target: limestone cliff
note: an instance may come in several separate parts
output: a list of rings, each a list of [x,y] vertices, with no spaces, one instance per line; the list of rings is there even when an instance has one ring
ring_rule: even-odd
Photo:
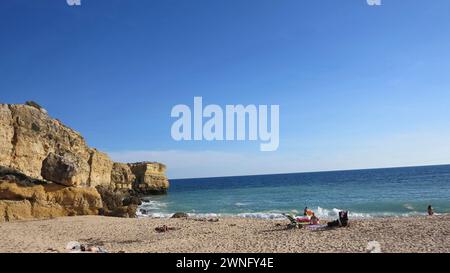
[[[129,164],[115,163],[110,159],[108,155],[88,146],[82,136],[77,132],[63,124],[58,120],[51,118],[44,109],[35,104],[28,105],[14,105],[0,104],[0,166],[10,167],[36,179],[43,179],[67,186],[76,186],[95,187],[101,185],[111,186],[118,189],[123,188],[131,189],[134,184],[136,189],[148,188],[149,191],[162,192],[166,191],[169,185],[165,176],[165,166],[161,164],[145,162]],[[139,186],[140,182],[146,185]]]
[[[118,163],[114,163],[111,178],[112,184],[114,184],[116,190],[132,190],[135,194],[140,195],[161,194],[165,193],[169,187],[169,182],[165,174],[166,166],[160,163],[154,162],[139,162],[130,164]]]
[[[123,192],[135,192],[141,194],[163,193],[167,191],[169,185],[165,172],[165,166],[159,163],[151,163],[147,162],[128,164],[113,162],[108,155],[88,146],[83,137],[77,132],[63,124],[58,120],[50,117],[45,109],[32,102],[28,102],[24,105],[0,104],[0,166],[13,169],[32,179],[54,182],[58,185],[29,185],[25,188],[21,186],[17,188],[38,195],[43,198],[34,200],[19,194],[20,198],[11,199],[11,193],[12,189],[16,190],[14,183],[7,179],[0,180],[0,185],[3,192],[0,196],[0,220],[5,211],[13,211],[21,208],[29,211],[31,215],[38,217],[46,213],[36,213],[41,206],[52,208],[47,216],[60,215],[96,214],[98,207],[90,203],[87,210],[85,205],[72,207],[68,205],[71,199],[67,199],[69,195],[73,196],[73,202],[84,202],[86,195],[95,195],[95,188],[102,187]],[[69,208],[64,212],[57,212],[56,204]],[[20,219],[11,212],[3,218],[14,219]],[[58,194],[59,198],[53,198],[50,193]],[[46,203],[42,200],[57,200],[54,202]],[[78,190],[74,188],[87,188],[84,190]],[[77,194],[73,195],[74,190]]]
[[[33,179],[12,169],[0,167],[0,222],[4,221],[23,220],[37,218],[50,218],[64,216],[87,215],[96,215],[103,206],[101,197],[97,190],[93,188],[68,187],[49,182]]]
[[[110,176],[113,162],[105,155],[89,147],[79,133],[64,125],[60,121],[53,119],[42,109],[27,105],[14,105],[0,104],[0,165],[13,168],[33,178],[44,179],[43,174],[51,174],[52,170],[47,170],[48,168],[64,166],[71,169],[63,181],[54,181],[55,176],[49,175],[48,180],[68,186],[92,186],[111,183]],[[52,166],[43,162],[59,164],[56,166]],[[59,168],[60,173],[66,171]]]
[[[165,193],[169,186],[168,178],[165,175],[166,166],[160,163],[154,162],[140,162],[138,163],[128,164],[131,170],[134,174],[136,176],[136,180],[133,185],[133,190],[140,194],[156,194]]]
[[[114,163],[113,166],[111,176],[111,180],[114,185],[116,190],[131,190],[132,186],[136,179],[136,177],[131,170],[131,169],[128,164],[122,163]]]

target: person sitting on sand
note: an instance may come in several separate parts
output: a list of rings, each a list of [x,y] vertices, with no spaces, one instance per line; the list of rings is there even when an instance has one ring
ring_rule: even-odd
[[[434,215],[434,213],[433,209],[431,205],[429,205],[428,208],[428,215],[430,216]]]
[[[316,215],[315,217],[315,213],[312,213],[311,219],[310,220],[310,224],[313,225],[318,225],[320,220]]]

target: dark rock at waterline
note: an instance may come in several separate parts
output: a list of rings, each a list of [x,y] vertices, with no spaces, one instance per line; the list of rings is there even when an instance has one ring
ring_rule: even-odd
[[[108,210],[113,210],[118,207],[122,207],[122,201],[124,197],[124,194],[120,192],[114,191],[112,188],[101,185],[96,187],[96,188],[100,195],[102,199],[104,208]]]
[[[122,204],[123,206],[136,205],[138,206],[142,204],[142,202],[140,198],[135,196],[128,196],[123,199]]]
[[[178,212],[174,214],[171,218],[188,218],[188,214],[183,212]]]
[[[97,186],[96,188],[100,195],[102,199],[103,203],[103,208],[99,212],[100,215],[113,217],[134,218],[136,217],[136,212],[141,201],[138,197],[129,196],[125,193],[121,191],[115,191],[110,187],[101,186]]]
[[[101,210],[99,212],[100,215],[112,217],[129,218],[136,218],[136,213],[138,206],[136,205],[128,205],[130,206],[126,206],[116,207],[117,208],[111,210],[105,209],[104,208]]]

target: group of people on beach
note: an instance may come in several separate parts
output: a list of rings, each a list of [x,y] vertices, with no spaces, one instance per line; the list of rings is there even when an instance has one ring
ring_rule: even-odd
[[[313,225],[317,225],[320,223],[320,219],[316,216],[314,212],[307,207],[305,207],[304,212],[304,216],[310,218],[310,224]],[[432,206],[430,204],[427,209],[428,214],[429,216],[433,216],[434,214],[434,210]]]
[[[338,219],[334,221],[328,222],[324,225],[320,225],[320,220],[315,214],[312,210],[308,209],[308,207],[305,207],[303,215],[303,217],[297,217],[295,221],[301,223],[302,225],[309,224],[310,226],[319,227],[327,226],[330,227],[346,227],[348,224],[348,211],[339,211],[338,215],[339,217]],[[291,221],[292,223],[292,219],[290,219]]]

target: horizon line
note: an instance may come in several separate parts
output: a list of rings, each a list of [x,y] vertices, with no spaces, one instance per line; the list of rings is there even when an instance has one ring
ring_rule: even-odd
[[[373,167],[353,169],[337,169],[333,170],[313,171],[304,171],[285,173],[277,173],[257,174],[237,175],[221,176],[199,177],[174,178],[174,179],[169,178],[169,181],[179,180],[198,179],[203,179],[226,178],[244,177],[267,176],[283,175],[300,174],[322,173],[333,172],[337,172],[360,171],[374,170],[391,169],[412,168],[429,167],[450,166],[450,163],[444,163],[440,164],[420,165],[397,166],[387,167]]]

